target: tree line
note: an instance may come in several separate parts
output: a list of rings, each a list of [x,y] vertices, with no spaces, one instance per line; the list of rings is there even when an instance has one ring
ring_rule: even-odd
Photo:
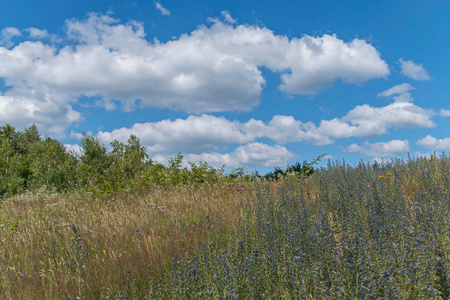
[[[104,144],[91,135],[83,133],[80,143],[82,149],[81,153],[76,153],[67,149],[60,141],[47,137],[42,137],[35,125],[30,126],[21,131],[16,130],[13,126],[8,124],[0,127],[0,199],[22,192],[39,190],[60,192],[66,190],[87,189],[99,192],[106,193],[125,188],[146,186],[152,184],[201,183],[207,181],[219,181],[222,177],[223,170],[214,168],[204,163],[196,165],[191,163],[191,169],[181,168],[182,158],[181,154],[174,156],[167,166],[151,161],[137,136],[131,135],[125,143],[116,140],[110,143],[110,150]]]
[[[238,179],[251,180],[255,178],[274,180],[286,175],[294,173],[299,176],[310,176],[314,171],[313,166],[323,155],[309,163],[297,164],[289,166],[284,170],[277,168],[265,175],[259,175],[256,171],[252,173],[245,172],[245,168],[239,168],[232,172],[228,176],[224,175],[224,167],[217,169],[203,162],[196,164],[189,162],[189,167],[182,168],[183,155],[178,154],[171,158],[167,166],[156,162],[148,157],[145,147],[141,145],[139,138],[131,134],[126,143],[115,140],[108,147],[93,136],[84,133],[80,141],[81,153],[68,150],[60,141],[47,137],[42,137],[35,125],[30,126],[21,131],[16,130],[13,126],[6,124],[0,128],[0,199],[27,191],[61,192],[68,190],[86,189],[99,193],[107,194],[121,189],[146,187],[150,185],[185,184],[196,184],[228,182]]]

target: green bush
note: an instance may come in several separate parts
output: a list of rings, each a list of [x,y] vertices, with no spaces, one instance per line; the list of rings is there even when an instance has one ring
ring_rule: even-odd
[[[309,176],[313,174],[315,170],[314,167],[325,155],[326,154],[322,154],[310,162],[304,161],[302,165],[298,162],[293,165],[288,165],[286,169],[284,170],[278,167],[275,168],[273,172],[270,172],[265,175],[266,179],[270,179],[275,180],[279,179],[290,174],[294,175],[298,177],[307,176]]]

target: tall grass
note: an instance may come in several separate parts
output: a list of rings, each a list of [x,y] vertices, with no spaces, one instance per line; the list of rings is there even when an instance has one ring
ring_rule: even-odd
[[[279,183],[276,194],[264,185],[257,186],[257,207],[246,211],[244,218],[225,236],[216,231],[211,232],[208,242],[199,253],[182,255],[174,257],[172,273],[164,278],[150,278],[147,299],[391,299],[449,299],[449,276],[450,198],[449,193],[450,161],[448,157],[422,158],[405,162],[398,160],[376,167],[361,163],[358,167],[351,167],[343,163],[330,164],[326,170],[321,170],[309,178],[288,177]],[[108,296],[133,299],[134,295],[123,291]]]
[[[234,185],[207,187],[209,186],[194,186],[153,187],[143,191],[120,193],[106,197],[95,196],[90,193],[22,196],[0,203],[0,299],[65,299],[69,296],[85,299],[99,298],[102,291],[120,289],[128,276],[133,276],[135,283],[140,289],[147,284],[147,267],[151,263],[155,275],[161,275],[171,268],[172,255],[177,252],[182,253],[188,252],[202,245],[206,237],[207,227],[221,226],[218,220],[233,222],[241,216],[241,201],[244,194],[251,198],[252,192],[243,188],[238,191]]]
[[[67,297],[93,299],[396,299],[449,299],[450,203],[449,183],[450,173],[450,157],[438,157],[398,160],[376,166],[361,163],[357,166],[350,166],[344,162],[331,163],[308,177],[286,176],[278,182],[257,182],[242,189],[234,186],[189,189],[181,186],[168,189],[150,189],[145,192],[124,194],[106,198],[90,198],[85,195],[63,195],[18,199],[2,204],[1,259],[1,296],[6,299],[62,299]]]

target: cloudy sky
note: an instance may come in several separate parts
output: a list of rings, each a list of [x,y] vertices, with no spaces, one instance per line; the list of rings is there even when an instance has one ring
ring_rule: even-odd
[[[209,1],[54,1],[0,1],[0,125],[11,124],[21,130],[34,122],[43,133],[76,148],[82,132],[90,133],[106,144],[116,139],[124,142],[132,134],[137,135],[148,150],[150,156],[162,163],[179,151],[190,161],[205,161],[216,166],[226,165],[230,169],[242,166],[263,171],[297,161],[310,160],[323,153],[329,158],[352,163],[412,155],[421,155],[450,150],[450,97],[449,72],[450,24],[448,20],[450,2],[437,0],[361,1]]]

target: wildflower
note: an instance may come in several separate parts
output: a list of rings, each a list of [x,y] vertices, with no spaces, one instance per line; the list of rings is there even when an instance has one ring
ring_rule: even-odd
[[[389,172],[385,175],[381,175],[377,177],[380,179],[391,179],[389,178],[393,175]]]

